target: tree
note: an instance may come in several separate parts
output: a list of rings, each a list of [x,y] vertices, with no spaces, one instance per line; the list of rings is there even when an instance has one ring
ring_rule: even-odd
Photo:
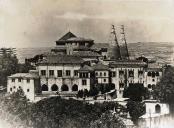
[[[143,86],[143,84],[136,83],[134,84],[130,84],[128,88],[125,88],[123,93],[123,97],[129,98],[134,101],[142,101],[143,97],[145,98],[149,97],[147,96],[148,94],[148,89]]]
[[[97,120],[93,122],[91,122],[90,127],[91,128],[126,128],[125,124],[124,123],[120,118],[120,117],[115,114],[113,114],[110,112],[104,112],[106,113],[102,114],[102,116]]]
[[[138,102],[134,101],[128,101],[127,105],[127,109],[131,117],[131,119],[134,123],[136,126],[138,123],[138,121],[139,117],[143,115],[144,113],[145,115],[145,105],[144,107],[143,103]]]
[[[89,97],[89,92],[86,88],[84,91],[84,97]]]
[[[97,88],[96,87],[92,87],[89,91],[89,95],[91,96],[95,96],[98,95],[99,92]]]
[[[174,67],[168,66],[167,67],[166,66],[162,77],[160,81],[157,85],[155,89],[154,90],[153,94],[154,98],[158,99],[164,102],[166,102],[170,104],[174,104],[174,99],[173,101],[174,93]]]
[[[84,93],[83,90],[79,90],[77,94],[77,97],[82,98],[83,98]]]

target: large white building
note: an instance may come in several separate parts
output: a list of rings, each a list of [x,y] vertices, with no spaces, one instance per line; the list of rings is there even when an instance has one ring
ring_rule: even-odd
[[[148,63],[144,62],[141,60],[106,60],[106,52],[108,51],[105,46],[104,51],[102,48],[95,50],[97,48],[91,48],[94,44],[93,40],[82,38],[77,37],[69,31],[68,33],[56,42],[56,48],[52,49],[52,53],[44,55],[43,59],[38,62],[36,66],[36,71],[31,71],[28,73],[20,73],[14,74],[8,77],[8,81],[7,90],[10,93],[17,91],[21,87],[29,100],[34,101],[36,96],[50,96],[54,95],[69,96],[75,96],[79,90],[83,90],[87,89],[89,91],[93,87],[97,85],[102,84],[105,86],[114,85],[117,93],[117,97],[122,97],[124,88],[134,83],[138,83],[142,84],[152,90],[152,86],[155,86],[159,81],[163,71],[159,68],[148,68]]]

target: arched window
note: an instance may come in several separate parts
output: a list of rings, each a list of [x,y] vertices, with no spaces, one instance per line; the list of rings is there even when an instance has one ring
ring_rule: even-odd
[[[48,91],[48,86],[44,84],[42,86],[42,91]]]
[[[155,107],[155,112],[157,113],[161,113],[161,108],[159,104],[158,103]]]
[[[151,89],[152,88],[151,84],[148,84],[148,88]]]
[[[159,72],[156,72],[156,76],[159,76]]]
[[[147,72],[149,73],[146,75],[151,76],[152,75],[151,72]]]
[[[78,85],[74,84],[72,87],[72,91],[78,91]]]
[[[62,84],[61,91],[69,91],[69,90],[68,86],[64,84],[63,86]]]
[[[155,77],[156,73],[154,72],[152,72],[152,77]]]
[[[52,91],[58,91],[58,86],[55,84],[53,84],[51,88]]]

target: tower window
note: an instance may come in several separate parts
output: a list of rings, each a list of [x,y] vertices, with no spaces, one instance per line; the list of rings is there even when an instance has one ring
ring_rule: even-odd
[[[23,80],[20,78],[18,78],[18,82],[21,82]]]
[[[49,74],[50,76],[54,76],[54,70],[49,70]]]
[[[41,76],[46,76],[46,70],[41,70]]]
[[[27,83],[30,83],[30,79],[27,79]]]
[[[58,77],[62,77],[62,70],[57,70],[57,75]]]
[[[15,82],[15,79],[13,77],[12,82]]]
[[[87,83],[87,81],[86,80],[82,80],[82,85],[86,85]]]
[[[70,76],[71,74],[70,70],[66,70],[66,76]]]
[[[78,70],[74,70],[74,76],[78,76]]]

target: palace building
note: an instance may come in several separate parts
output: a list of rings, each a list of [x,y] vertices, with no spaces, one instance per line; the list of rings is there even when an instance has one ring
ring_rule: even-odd
[[[114,87],[117,97],[122,97],[124,88],[129,86],[131,84],[138,83],[142,84],[152,90],[159,81],[162,75],[162,68],[157,68],[148,67],[149,65],[148,63],[141,60],[132,60],[128,59],[116,60],[110,59],[109,47],[105,46],[96,47],[96,45],[93,40],[80,37],[78,37],[72,33],[68,32],[56,42],[56,46],[49,54],[45,54],[43,58],[39,60],[36,65],[36,69],[34,72],[33,70],[28,73],[20,73],[14,74],[8,77],[7,92],[12,93],[16,91],[21,88],[24,92],[28,99],[35,101],[37,96],[41,96],[46,97],[57,95],[68,97],[75,96],[79,90],[89,90],[95,86],[100,85],[109,86],[111,83]]]

